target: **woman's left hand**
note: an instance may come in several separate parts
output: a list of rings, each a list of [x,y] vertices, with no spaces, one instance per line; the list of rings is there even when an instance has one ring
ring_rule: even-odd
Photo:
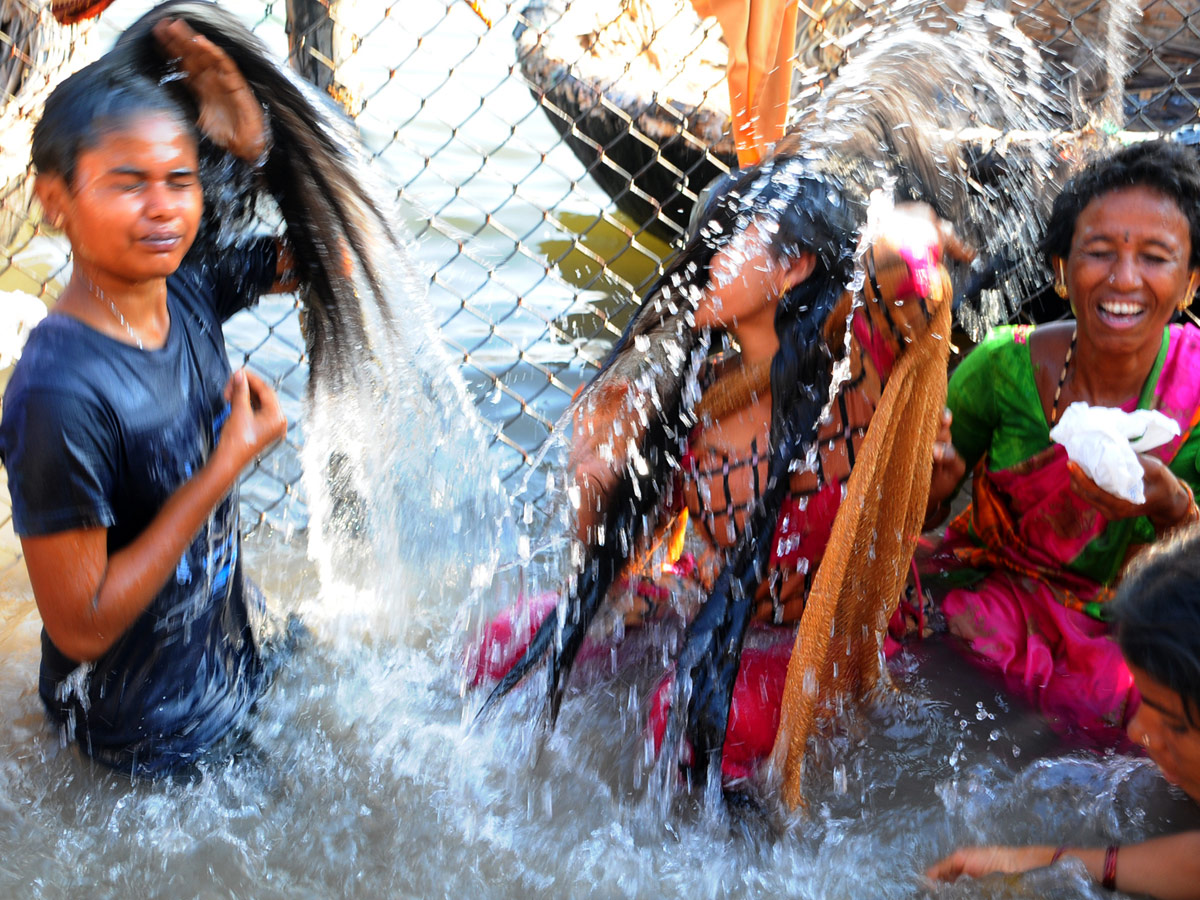
[[[211,140],[237,157],[251,163],[257,163],[269,149],[269,131],[265,113],[246,80],[231,57],[209,39],[199,34],[181,19],[163,19],[154,26],[154,33],[166,53],[177,60],[188,87],[195,97],[199,107],[198,127]]]
[[[1097,485],[1075,462],[1068,462],[1072,491],[1093,505],[1109,520],[1113,521],[1140,516],[1147,516],[1158,530],[1163,530],[1183,523],[1192,513],[1192,494],[1173,472],[1157,457],[1147,454],[1137,454],[1144,473],[1145,503],[1136,504],[1110,493]]]
[[[974,255],[957,237],[950,223],[938,217],[929,204],[913,202],[895,205],[874,227],[876,234],[867,256],[868,275],[872,280],[872,288],[880,294],[877,300],[890,306],[889,321],[896,337],[914,338],[926,328],[929,316],[938,303],[950,299],[952,288],[942,263],[946,257],[968,263]],[[921,303],[905,302],[920,297]]]
[[[966,463],[953,445],[951,429],[953,415],[949,409],[943,409],[939,430],[932,447],[932,470],[928,502],[923,530],[928,530],[937,526],[950,514],[949,501],[953,498],[966,475]]]

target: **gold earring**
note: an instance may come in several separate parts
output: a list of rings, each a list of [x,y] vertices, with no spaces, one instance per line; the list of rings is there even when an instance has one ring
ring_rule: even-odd
[[[1197,272],[1193,271],[1183,297],[1177,307],[1180,313],[1186,311],[1192,304],[1195,294],[1198,276]]]
[[[1061,260],[1058,262],[1057,271],[1058,277],[1054,286],[1054,290],[1058,297],[1062,299],[1066,299],[1069,293],[1065,278],[1065,265]]]

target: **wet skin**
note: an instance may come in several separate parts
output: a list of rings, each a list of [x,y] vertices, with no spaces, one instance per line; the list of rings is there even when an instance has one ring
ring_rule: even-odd
[[[137,282],[173,274],[197,235],[203,207],[195,139],[174,118],[164,114],[145,114],[122,123],[123,127],[104,133],[93,148],[80,152],[72,184],[67,185],[59,211],[64,219],[64,228],[76,253],[76,264],[82,266],[97,284]]]
[[[709,281],[695,312],[695,329],[713,328],[727,330],[737,339],[744,362],[755,362],[772,357],[779,348],[774,323],[778,300],[787,290],[809,277],[815,265],[815,256],[808,251],[793,257],[781,257],[771,245],[770,224],[757,220],[713,256]]]
[[[1149,756],[1161,770],[1165,779],[1181,788],[1194,800],[1200,801],[1200,729],[1189,721],[1183,698],[1175,691],[1159,682],[1137,666],[1130,665],[1130,671],[1143,699],[1128,727],[1130,738],[1143,746]]]
[[[76,260],[72,278],[53,312],[69,315],[123,343],[143,341],[147,350],[163,346],[171,326],[166,299],[166,277],[175,272],[196,237],[202,211],[196,144],[190,132],[170,115],[151,111],[122,119],[101,135],[93,147],[80,151],[71,181],[57,173],[40,173],[35,186],[50,221],[62,221]],[[106,528],[83,528],[21,538],[31,583],[47,633],[60,651],[78,662],[94,660],[103,655],[149,605],[212,510],[229,491],[246,465],[286,433],[286,422],[272,389],[251,372],[237,371],[224,389],[231,409],[217,446],[204,466],[172,495],[138,539],[109,556]],[[130,325],[121,324],[113,308],[120,310]]]
[[[80,151],[71,181],[56,172],[38,175],[37,191],[51,221],[60,221],[74,251],[74,274],[55,311],[73,316],[119,341],[134,342],[131,331],[150,349],[164,345],[170,327],[165,302],[165,279],[177,269],[196,237],[203,209],[196,143],[191,133],[173,117],[164,113],[145,113],[117,122],[90,148]],[[130,324],[127,330],[104,300],[111,300]]]

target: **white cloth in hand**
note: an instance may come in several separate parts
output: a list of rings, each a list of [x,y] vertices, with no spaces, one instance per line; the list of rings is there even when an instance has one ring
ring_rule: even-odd
[[[1160,446],[1181,433],[1178,422],[1156,410],[1136,410],[1128,413],[1120,409],[1090,406],[1082,401],[1070,404],[1050,433],[1051,439],[1064,446],[1069,457],[1102,489],[1135,504],[1145,503],[1143,470],[1136,454]]]

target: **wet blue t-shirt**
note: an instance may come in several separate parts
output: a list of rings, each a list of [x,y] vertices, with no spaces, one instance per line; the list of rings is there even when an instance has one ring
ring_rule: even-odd
[[[231,373],[220,323],[255,300],[274,280],[276,255],[273,238],[225,250],[207,260],[188,260],[167,282],[170,331],[164,347],[147,351],[116,341],[65,315],[50,315],[33,330],[4,395],[0,457],[7,466],[15,530],[24,537],[90,527],[105,527],[110,556],[135,540],[184,481],[206,464],[229,410],[222,393]],[[243,582],[239,554],[238,492],[235,488],[214,510],[151,605],[101,659],[84,667],[60,653],[43,630],[39,691],[46,708],[88,754],[111,765],[146,775],[177,770],[230,731],[261,692],[264,680],[255,632],[262,609],[256,590]]]

